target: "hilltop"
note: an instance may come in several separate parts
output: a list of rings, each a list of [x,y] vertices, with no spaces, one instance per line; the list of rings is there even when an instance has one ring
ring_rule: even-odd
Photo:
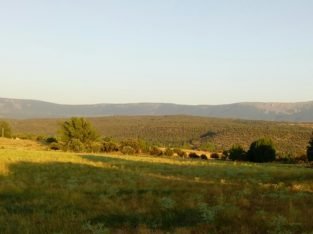
[[[118,104],[102,104],[80,105],[65,105],[33,100],[16,99],[0,98],[0,118],[26,119],[31,118],[62,118],[74,116],[96,117],[107,116],[130,116],[149,115],[153,116],[174,115],[187,115],[208,117],[227,118],[258,120],[280,121],[303,122],[313,121],[313,101],[308,102],[288,103],[271,103],[251,102],[220,105],[182,105],[167,103],[140,103]]]

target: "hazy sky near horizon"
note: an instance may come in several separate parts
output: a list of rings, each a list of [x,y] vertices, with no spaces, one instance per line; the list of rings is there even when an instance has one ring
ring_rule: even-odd
[[[216,104],[246,101],[277,101],[281,102],[313,100],[313,0],[240,0],[236,1],[228,0],[215,1],[203,0],[157,0],[153,1],[139,0],[56,0],[52,1],[44,0],[0,0],[0,97],[35,99],[72,104],[102,103],[157,102],[166,102],[186,104]]]

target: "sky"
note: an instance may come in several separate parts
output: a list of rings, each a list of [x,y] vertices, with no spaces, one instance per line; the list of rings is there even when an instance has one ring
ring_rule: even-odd
[[[166,102],[182,104],[221,104],[248,101],[259,101],[292,102],[313,100],[313,0],[221,0],[217,1],[203,0],[78,0],[0,0],[0,97],[34,99],[66,104],[121,103],[148,102]]]

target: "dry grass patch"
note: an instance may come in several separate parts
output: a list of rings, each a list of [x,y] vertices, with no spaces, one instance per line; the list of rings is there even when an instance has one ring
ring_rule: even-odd
[[[0,149],[0,233],[166,233],[278,233],[308,233],[313,230],[311,219],[313,215],[312,185],[313,169],[296,165],[236,163],[211,160],[206,161],[175,158],[161,158],[146,156],[138,156],[90,155],[54,152]]]

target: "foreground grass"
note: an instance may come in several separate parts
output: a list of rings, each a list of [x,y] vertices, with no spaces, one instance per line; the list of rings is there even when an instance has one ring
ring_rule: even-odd
[[[134,156],[81,155],[66,153],[4,149],[0,149],[0,233],[162,233],[166,232],[181,233],[313,233],[313,170],[304,166],[272,164],[259,164],[224,162],[212,160],[204,161]]]

